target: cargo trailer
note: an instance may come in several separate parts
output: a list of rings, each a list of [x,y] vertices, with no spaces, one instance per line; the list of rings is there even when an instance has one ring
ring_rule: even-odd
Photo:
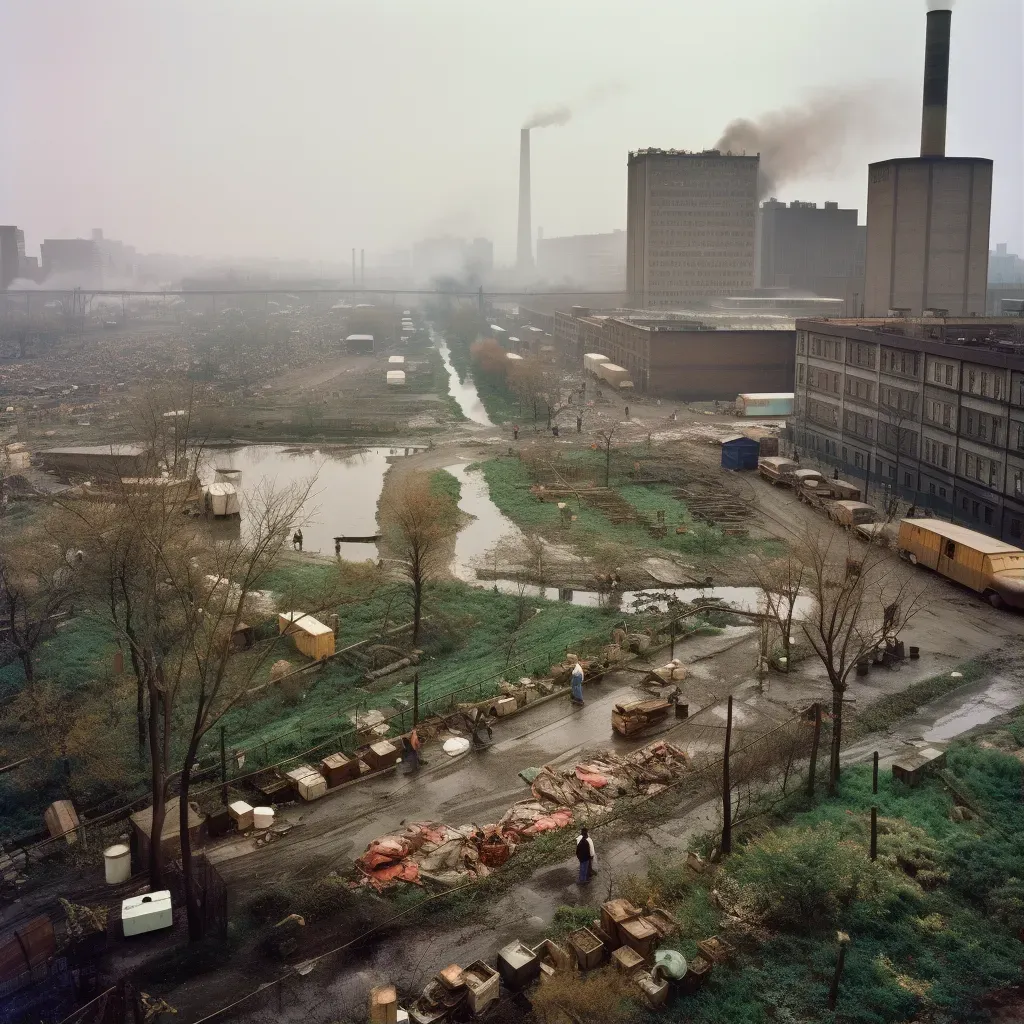
[[[633,385],[628,369],[610,362],[603,362],[598,365],[597,372],[600,379],[614,388],[620,390],[632,389]]]
[[[994,538],[942,520],[907,518],[900,521],[896,545],[900,555],[915,565],[920,564],[979,593],[996,608],[1007,606],[1024,609],[1024,550]]]
[[[787,458],[778,456],[772,456],[759,459],[758,468],[760,475],[770,482],[773,486],[782,483],[790,486],[792,482],[790,474],[799,467],[799,463]]]
[[[595,376],[599,376],[599,368],[601,364],[610,361],[608,357],[597,353],[585,353],[583,357],[584,363],[584,369]]]
[[[793,415],[795,393],[745,393],[737,396],[735,407],[736,415],[743,417],[776,417]]]

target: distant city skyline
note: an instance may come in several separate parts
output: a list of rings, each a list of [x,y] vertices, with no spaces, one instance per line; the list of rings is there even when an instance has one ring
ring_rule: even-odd
[[[648,0],[602,12],[582,1],[496,0],[470,6],[451,0],[418,9],[387,0],[371,6],[303,0],[287,7],[265,0],[133,4],[118,0],[71,6],[58,0],[12,0],[0,9],[0,120],[5,156],[0,165],[0,223],[22,226],[31,255],[44,238],[88,237],[95,226],[145,252],[242,259],[275,257],[344,263],[352,246],[382,253],[440,235],[493,239],[495,265],[511,264],[515,246],[519,128],[536,110],[566,105],[575,116],[533,132],[533,225],[549,237],[608,232],[625,227],[627,151],[650,146],[700,149],[713,146],[728,122],[802,105],[808,98],[884,83],[860,94],[859,121],[877,122],[877,129],[852,131],[846,144],[814,154],[807,170],[773,190],[779,200],[836,201],[865,213],[868,162],[917,152],[925,4],[879,0],[790,0],[772,6],[749,0],[700,5]],[[1024,17],[1019,0],[962,0],[954,12],[948,153],[992,158],[995,168],[991,240],[1024,252],[1024,119],[1020,57]],[[681,41],[695,37],[707,43],[678,60]]]

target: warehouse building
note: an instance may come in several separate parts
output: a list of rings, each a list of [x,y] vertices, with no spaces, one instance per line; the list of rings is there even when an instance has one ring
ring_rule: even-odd
[[[865,491],[872,499],[894,495],[940,516],[1018,544],[1024,544],[1024,322],[1019,318],[925,318],[799,319],[796,324],[796,407],[790,434],[799,451],[839,470],[841,476],[865,481]]]
[[[723,313],[678,314],[644,310],[591,311],[578,306],[572,313],[556,313],[554,329],[555,346],[564,363],[582,365],[583,352],[600,353],[629,370],[636,389],[652,397],[691,400],[733,400],[739,391],[793,391],[793,352],[795,322],[782,316],[747,316]]]

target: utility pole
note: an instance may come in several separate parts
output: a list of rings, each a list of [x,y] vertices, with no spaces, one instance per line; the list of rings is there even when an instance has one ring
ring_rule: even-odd
[[[723,804],[723,826],[721,848],[722,853],[731,854],[731,792],[730,769],[730,754],[733,713],[733,698],[731,694],[728,699],[727,714],[727,721],[723,762],[723,788],[722,792]]]
[[[878,790],[878,778],[879,756],[879,752],[875,751],[873,755],[873,763],[872,788],[873,794],[877,794]]]
[[[814,703],[814,729],[812,741],[807,789],[807,796],[813,800],[815,787],[816,766],[821,732],[821,706],[819,701]]]
[[[221,795],[223,805],[227,806],[228,800],[227,773],[225,736],[226,726],[220,725],[220,753],[222,790]]]

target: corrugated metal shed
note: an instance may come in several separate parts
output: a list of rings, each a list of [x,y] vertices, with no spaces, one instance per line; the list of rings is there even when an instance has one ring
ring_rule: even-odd
[[[734,470],[757,470],[760,451],[760,442],[740,434],[723,440],[721,444],[721,464],[722,468]]]

